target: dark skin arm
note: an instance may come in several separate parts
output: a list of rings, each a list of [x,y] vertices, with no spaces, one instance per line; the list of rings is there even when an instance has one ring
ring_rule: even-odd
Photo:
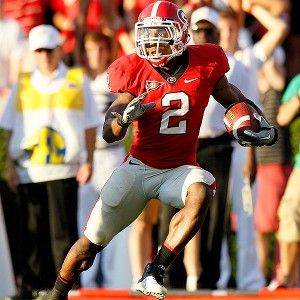
[[[226,108],[227,108],[232,104],[238,102],[245,102],[252,106],[261,116],[264,116],[264,114],[258,106],[250,100],[246,98],[238,88],[234,85],[228,82],[228,81],[225,75],[221,77],[215,86],[212,95],[220,104]]]
[[[241,101],[250,102],[241,92],[237,87],[233,85],[228,82],[226,77],[224,75],[218,82],[214,89],[213,94],[216,100],[226,108],[232,103]],[[243,169],[244,176],[249,177],[251,184],[254,182],[256,171],[256,165],[254,151],[253,147],[249,147],[247,150],[247,154],[245,163]]]
[[[119,112],[121,115],[125,109],[127,105],[134,97],[133,95],[127,92],[123,92],[125,93],[120,93],[116,99],[109,108],[106,113],[105,124],[104,122],[103,131],[103,137],[106,142],[111,143],[115,142],[116,141],[122,140],[126,134],[128,127],[122,127],[118,125],[117,120],[111,113],[112,112]]]
[[[212,95],[220,104],[226,108],[227,108],[232,104],[238,102],[245,102],[249,101],[241,92],[237,87],[229,83],[225,75],[223,75],[216,84],[212,93]]]

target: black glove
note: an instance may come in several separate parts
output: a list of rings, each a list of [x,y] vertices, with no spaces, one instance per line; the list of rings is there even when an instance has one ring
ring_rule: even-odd
[[[238,141],[240,145],[245,146],[270,146],[274,144],[275,144],[278,139],[278,131],[275,127],[270,125],[265,118],[257,113],[255,113],[254,116],[259,122],[260,124],[260,130],[259,132],[255,132],[249,129],[245,129],[243,133],[239,135],[239,137]]]

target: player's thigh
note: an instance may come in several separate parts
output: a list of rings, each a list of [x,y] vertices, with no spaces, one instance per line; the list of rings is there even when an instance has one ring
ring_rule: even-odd
[[[123,164],[114,171],[100,192],[100,197],[92,211],[86,227],[85,234],[93,243],[105,245],[119,232],[129,225],[142,211],[148,201],[143,190],[143,176],[137,169],[131,168],[127,164]]]
[[[215,190],[215,179],[211,173],[199,167],[195,166],[184,165],[169,171],[167,180],[163,184],[160,189],[159,194],[159,199],[163,202],[174,207],[178,208],[182,208],[185,204],[188,188],[194,183],[203,183]]]

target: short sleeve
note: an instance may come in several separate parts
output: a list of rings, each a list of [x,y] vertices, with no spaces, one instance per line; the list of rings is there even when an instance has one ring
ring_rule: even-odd
[[[288,85],[282,97],[282,103],[286,103],[287,102],[292,98],[296,96],[297,96],[300,91],[300,74],[299,74],[295,76]]]
[[[111,92],[115,93],[128,92],[129,92],[135,95],[137,94],[136,81],[136,75],[134,75],[134,71],[132,66],[132,62],[130,60],[127,56],[123,56],[113,62],[109,67],[107,71],[108,77],[108,86]]]
[[[228,60],[222,48],[216,45],[214,46],[216,47],[212,48],[214,53],[213,52],[213,56],[215,59],[215,66],[212,71],[210,75],[211,79],[217,79],[221,78],[224,74],[228,72],[230,67],[229,66]]]

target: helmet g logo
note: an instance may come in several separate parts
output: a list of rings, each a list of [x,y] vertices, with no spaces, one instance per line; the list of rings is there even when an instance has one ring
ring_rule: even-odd
[[[188,21],[187,18],[186,14],[184,13],[182,9],[178,9],[177,14],[178,18],[184,25],[187,24]]]

